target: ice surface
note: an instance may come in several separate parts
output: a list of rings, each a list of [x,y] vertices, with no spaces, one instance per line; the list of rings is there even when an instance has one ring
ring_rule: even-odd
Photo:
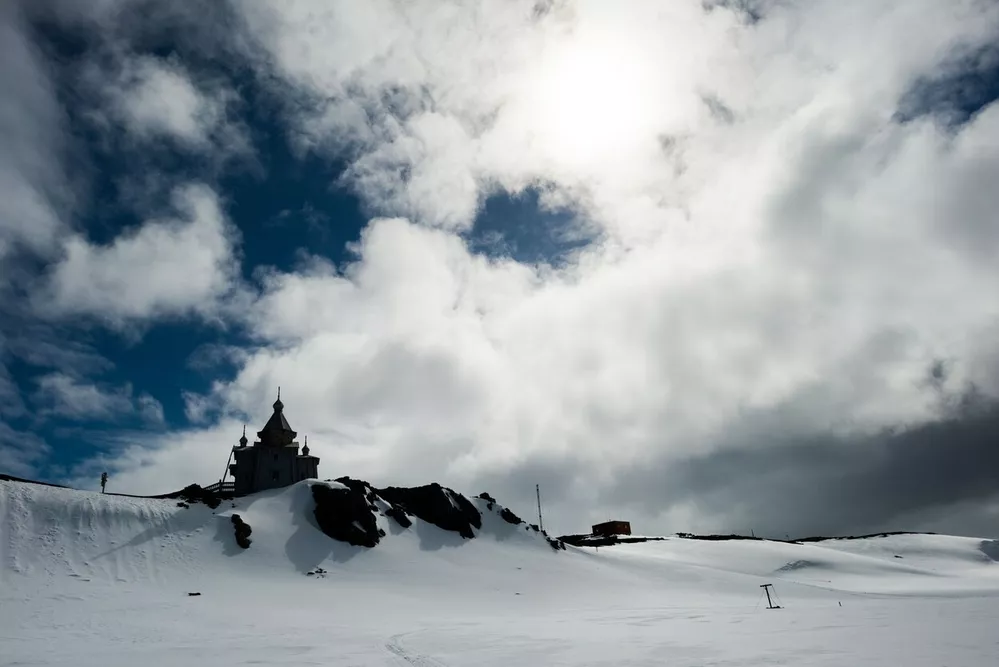
[[[240,665],[723,665],[950,666],[999,664],[999,567],[995,542],[947,536],[909,535],[797,545],[762,541],[711,542],[679,539],[606,547],[553,550],[541,536],[483,510],[483,527],[471,541],[416,519],[408,530],[379,517],[387,536],[372,550],[332,541],[315,527],[309,482],[221,504],[215,512],[199,503],[183,509],[174,501],[127,498],[0,481],[0,665],[174,666],[183,664]],[[237,512],[253,527],[252,544],[246,551],[236,546],[230,516]],[[773,582],[782,610],[768,611],[759,585]],[[305,575],[319,566],[327,571],[324,577]]]

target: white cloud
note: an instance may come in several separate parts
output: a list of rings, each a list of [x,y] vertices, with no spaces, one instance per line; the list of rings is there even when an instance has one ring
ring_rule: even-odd
[[[185,416],[189,423],[193,424],[202,425],[210,422],[213,415],[217,414],[219,408],[218,401],[214,400],[211,396],[206,396],[192,392],[182,392],[185,408]]]
[[[81,463],[70,472],[66,481],[75,487],[92,488],[96,486],[100,471],[109,471],[115,492],[145,494],[169,493],[192,483],[207,485],[217,481],[224,473],[231,447],[238,443],[242,427],[234,421],[210,429],[200,430],[193,429],[165,436],[143,434],[121,440],[118,447],[111,456],[103,456]],[[141,437],[142,445],[134,444]],[[184,480],[180,486],[176,486],[178,480]]]
[[[41,54],[25,35],[25,27],[17,6],[5,2],[0,9],[0,86],[4,92],[0,97],[0,175],[0,262],[21,248],[44,255],[51,251],[63,225],[64,208],[73,199],[60,163],[65,141],[62,114],[49,81],[47,66]]]
[[[123,124],[133,138],[143,142],[153,142],[164,138],[173,139],[182,147],[219,156],[250,153],[251,149],[244,129],[235,119],[231,110],[239,104],[239,96],[223,81],[211,81],[199,86],[177,60],[124,54],[120,56],[117,72],[94,69],[90,72],[91,83],[103,97],[113,119]]]
[[[263,52],[255,61],[263,76],[281,76],[291,98],[316,102],[296,107],[291,132],[302,132],[302,148],[352,157],[346,179],[379,214],[413,219],[375,219],[363,235],[358,262],[337,270],[318,259],[295,273],[272,273],[244,321],[256,340],[234,380],[187,401],[193,417],[222,409],[222,427],[166,436],[117,463],[135,481],[175,487],[204,477],[203,466],[224,455],[244,414],[263,424],[276,385],[283,385],[287,416],[323,459],[321,474],[367,476],[376,484],[440,481],[471,491],[486,489],[516,506],[536,480],[549,489],[553,524],[574,531],[606,500],[635,510],[651,531],[681,520],[726,527],[726,504],[681,500],[668,507],[636,504],[662,481],[618,489],[629,470],[655,470],[731,449],[768,453],[780,439],[834,433],[848,447],[882,428],[930,422],[944,414],[939,393],[924,381],[935,359],[952,360],[945,390],[957,394],[969,382],[994,389],[994,344],[999,308],[987,287],[999,283],[994,215],[997,205],[999,106],[992,105],[963,127],[942,127],[931,117],[896,123],[897,102],[920,77],[946,73],[958,53],[990,46],[999,32],[999,6],[980,2],[787,2],[763,4],[763,20],[751,25],[732,10],[691,2],[557,3],[539,18],[532,3],[275,2],[238,4]],[[483,197],[498,189],[513,191],[541,184],[605,236],[560,270],[474,256],[453,231],[468,228]]]
[[[53,373],[37,378],[38,390],[34,398],[35,403],[42,406],[39,413],[72,419],[93,420],[114,420],[133,411],[130,387],[115,389],[106,389],[61,373]]]
[[[115,101],[130,130],[139,135],[151,135],[164,134],[194,145],[206,144],[211,129],[219,122],[222,112],[220,101],[206,98],[192,83],[180,67],[149,58],[142,58],[130,63],[125,84]]]
[[[39,308],[53,316],[92,315],[115,325],[156,317],[195,314],[210,315],[216,310],[218,298],[230,291],[236,278],[233,248],[235,231],[230,227],[214,190],[204,185],[190,185],[174,190],[173,203],[177,217],[149,220],[137,228],[124,232],[109,245],[94,245],[78,234],[64,242],[64,257],[52,268],[44,288],[37,296]]]
[[[35,434],[29,432],[19,431],[0,421],[0,470],[15,476],[30,478],[37,472],[37,466],[47,458],[51,451],[50,446]]]
[[[36,379],[37,389],[32,398],[37,407],[36,415],[44,418],[55,417],[72,420],[116,422],[136,415],[146,427],[159,427],[164,425],[164,414],[162,404],[147,392],[134,396],[131,385],[113,386],[103,383],[99,384],[64,373],[53,372]]]
[[[8,417],[17,417],[22,415],[25,411],[25,407],[18,387],[5,365],[0,361],[0,416]]]
[[[162,404],[149,394],[140,394],[136,400],[136,408],[140,416],[145,423],[151,426],[162,426],[164,423],[164,413]]]

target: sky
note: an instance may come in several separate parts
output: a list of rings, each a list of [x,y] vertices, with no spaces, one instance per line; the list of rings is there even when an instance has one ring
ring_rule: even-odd
[[[151,494],[218,480],[244,423],[252,434],[266,422],[279,385],[288,420],[321,459],[320,476],[364,478],[376,486],[442,483],[468,493],[487,491],[522,515],[531,516],[540,484],[548,528],[567,534],[608,518],[630,519],[636,532],[751,532],[773,536],[917,530],[999,536],[999,48],[999,4],[986,0],[871,0],[399,1],[273,0],[161,2],[142,0],[15,0],[0,9],[0,472],[93,488],[108,470],[109,490]]]

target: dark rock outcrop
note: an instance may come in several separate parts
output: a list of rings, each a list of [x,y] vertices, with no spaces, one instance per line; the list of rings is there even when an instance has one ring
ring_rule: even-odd
[[[519,525],[523,524],[525,522],[509,509],[504,507],[500,512],[500,517],[510,524]]]
[[[661,541],[668,538],[661,537],[619,536],[621,535],[606,536],[600,535],[596,536],[589,534],[584,534],[580,535],[565,535],[558,538],[558,540],[566,544],[579,547],[590,547],[611,546],[616,544],[637,543],[651,541]]]
[[[412,521],[405,510],[380,497],[377,493],[367,482],[347,477],[341,477],[333,481],[347,486],[354,494],[363,495],[374,513],[379,511],[378,501],[383,505],[388,505],[387,509],[382,506],[381,513],[397,522],[403,528],[412,527]]]
[[[412,522],[406,512],[400,508],[392,505],[389,509],[385,511],[385,515],[393,519],[403,528],[408,528],[412,526]]]
[[[449,531],[457,532],[467,539],[474,538],[473,528],[481,528],[481,516],[477,508],[464,496],[436,483],[428,485],[410,488],[392,487],[377,490],[377,494],[386,501],[427,522]]]
[[[367,482],[359,480],[344,476],[333,481],[348,487],[353,492],[364,496],[369,503],[373,503],[377,499],[377,495]]]
[[[675,533],[676,538],[682,539],[708,541],[766,541],[793,544],[811,543],[832,540],[852,540],[880,538],[896,535],[921,534],[934,534],[931,533],[891,532],[856,536],[834,537],[811,537],[795,539],[778,539],[732,534],[709,534],[701,535],[684,532]],[[559,539],[570,545],[594,547],[630,543],[665,540],[669,538],[662,537],[598,536],[587,534],[583,535],[563,535]]]
[[[677,533],[675,537],[686,539],[709,541],[766,541],[765,538],[732,534],[724,535],[719,534],[699,535],[688,533]]]
[[[175,497],[188,503],[195,503],[199,502],[203,503],[212,509],[216,509],[220,504],[222,499],[216,493],[207,490],[197,484],[191,484],[175,494],[170,494],[170,497]]]
[[[311,490],[316,504],[314,514],[321,530],[329,537],[358,546],[375,547],[386,532],[378,528],[378,515],[385,516],[404,528],[412,527],[415,517],[445,530],[458,533],[467,539],[475,538],[475,529],[482,529],[482,516],[476,505],[463,495],[436,483],[413,488],[397,487],[374,489],[364,481],[342,477],[332,486],[321,483],[311,484]],[[499,505],[486,492],[477,497],[485,501],[489,511],[497,514],[508,523],[524,527],[525,531],[540,532],[554,550],[565,550],[565,544],[559,539],[551,538],[536,526],[528,524],[513,512]]]
[[[335,488],[319,483],[311,485],[311,489],[316,505],[314,512],[319,528],[331,538],[357,546],[375,547],[385,532],[378,528],[375,514],[377,510],[368,498],[370,489],[364,482],[357,484],[352,479],[350,484],[340,482],[348,488]]]
[[[245,549],[249,548],[251,541],[249,537],[252,532],[251,526],[243,521],[239,514],[233,514],[231,517],[231,521],[234,525],[236,542],[241,548]]]
[[[934,535],[937,533],[929,532],[897,531],[886,532],[852,536],[846,536],[830,537],[818,536],[799,538],[789,541],[797,543],[810,543],[835,540],[856,540],[878,538],[882,538],[901,535]]]

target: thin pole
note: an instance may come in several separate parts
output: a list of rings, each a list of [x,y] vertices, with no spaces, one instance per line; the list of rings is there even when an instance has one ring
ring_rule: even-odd
[[[539,527],[542,532],[544,532],[544,527],[542,513],[540,497],[540,488],[538,484],[536,484],[536,491],[538,508],[539,520]]]
[[[770,588],[773,584],[765,584],[760,586],[763,588],[766,593],[767,598],[768,602],[768,609],[773,609],[775,608],[772,602],[770,594]]]
[[[220,481],[220,486],[224,480],[229,470],[229,465],[233,456],[233,451],[231,448],[229,458],[227,461],[226,468],[223,477]]]

